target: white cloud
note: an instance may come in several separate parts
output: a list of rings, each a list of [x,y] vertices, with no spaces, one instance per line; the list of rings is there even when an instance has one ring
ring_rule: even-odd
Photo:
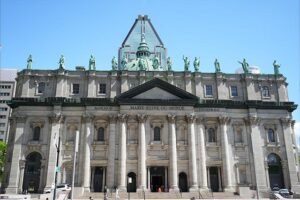
[[[298,145],[299,147],[300,145],[300,121],[296,121],[295,126],[294,124],[294,129],[296,137],[296,142]]]

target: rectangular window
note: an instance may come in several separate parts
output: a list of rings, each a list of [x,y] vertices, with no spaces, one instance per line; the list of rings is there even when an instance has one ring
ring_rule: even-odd
[[[0,123],[0,127],[5,127],[5,123]]]
[[[212,85],[205,85],[205,96],[213,96],[213,92]]]
[[[238,95],[238,93],[237,86],[231,86],[231,97],[237,97]]]
[[[263,86],[262,89],[262,96],[266,98],[269,97],[270,97],[270,95],[269,88],[267,86]]]
[[[0,107],[0,111],[7,111],[9,109],[6,107]]]
[[[40,94],[44,93],[45,89],[45,82],[40,82],[38,85],[38,94]]]
[[[2,92],[1,91],[0,96],[10,96],[10,93],[4,92]]]
[[[0,131],[0,135],[4,135],[4,131]]]
[[[1,85],[0,88],[3,89],[10,89],[11,87],[11,85]]]
[[[79,94],[79,84],[73,84],[72,93],[75,94]]]
[[[0,115],[0,119],[6,119],[6,115]]]
[[[100,83],[99,86],[99,94],[106,94],[106,84],[102,83]]]

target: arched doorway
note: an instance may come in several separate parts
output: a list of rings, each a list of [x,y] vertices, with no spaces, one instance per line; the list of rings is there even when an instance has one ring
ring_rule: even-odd
[[[268,169],[270,185],[271,189],[276,186],[280,188],[284,188],[284,184],[283,175],[282,169],[281,160],[279,156],[273,153],[269,154],[267,159],[268,163]]]
[[[95,167],[94,176],[94,192],[102,192],[103,186],[103,168],[101,167]]]
[[[132,172],[130,172],[129,174],[128,172],[127,183],[127,192],[136,192],[136,174]]]
[[[181,192],[188,192],[188,186],[187,177],[186,173],[182,172],[179,174],[179,187]]]
[[[25,191],[32,193],[37,193],[39,188],[40,179],[41,163],[42,156],[37,152],[32,152],[26,157],[26,161],[24,173],[23,187],[23,191],[27,190]]]

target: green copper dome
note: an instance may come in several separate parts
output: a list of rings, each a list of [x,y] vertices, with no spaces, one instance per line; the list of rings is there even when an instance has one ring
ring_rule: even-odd
[[[145,38],[145,34],[143,33],[142,33],[140,45],[139,46],[136,53],[137,58],[144,57],[149,57],[150,53],[149,48],[146,42]]]

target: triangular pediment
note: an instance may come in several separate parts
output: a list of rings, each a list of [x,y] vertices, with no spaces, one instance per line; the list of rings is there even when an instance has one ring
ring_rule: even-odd
[[[129,90],[123,93],[116,97],[117,101],[121,104],[148,104],[146,105],[155,104],[168,104],[189,105],[193,105],[198,102],[198,97],[179,88],[173,85],[158,78],[155,78],[143,84]]]

